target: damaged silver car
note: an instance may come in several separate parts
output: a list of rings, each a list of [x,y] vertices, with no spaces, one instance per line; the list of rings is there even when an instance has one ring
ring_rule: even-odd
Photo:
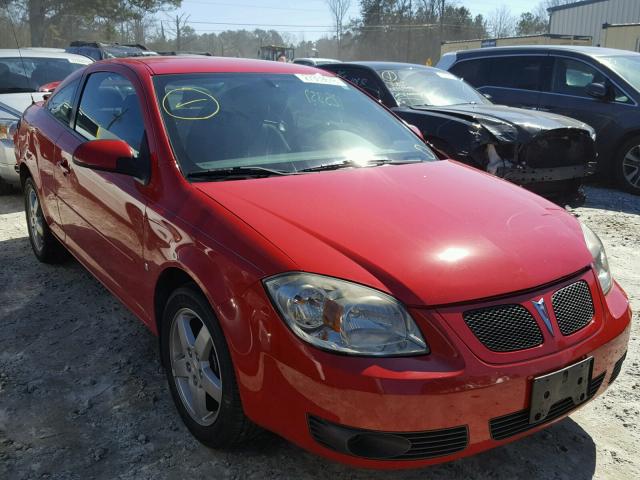
[[[570,118],[548,113],[496,105],[461,79],[446,71],[418,65],[384,62],[354,62],[322,66],[360,87],[376,98],[407,122],[419,128],[428,143],[445,157],[457,160],[501,177],[560,203],[578,203],[583,199],[581,188],[583,179],[595,171],[596,162],[595,131],[586,124]]]

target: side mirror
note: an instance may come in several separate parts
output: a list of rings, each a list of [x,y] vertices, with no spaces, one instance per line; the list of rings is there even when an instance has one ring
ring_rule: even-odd
[[[50,82],[46,84],[41,85],[38,89],[39,92],[50,93],[54,91],[59,85],[62,81],[53,81],[55,82]]]
[[[415,134],[416,134],[424,143],[425,139],[420,129],[416,126],[412,124],[407,124],[408,128]]]
[[[590,96],[599,99],[604,99],[608,94],[608,89],[604,83],[591,83],[586,86],[586,93]]]
[[[132,149],[127,143],[122,140],[110,139],[99,139],[86,142],[80,145],[75,151],[73,157],[73,163],[79,166],[93,170],[117,173],[131,176],[139,180],[143,183],[148,182],[150,171],[148,159],[143,156],[135,157]]]

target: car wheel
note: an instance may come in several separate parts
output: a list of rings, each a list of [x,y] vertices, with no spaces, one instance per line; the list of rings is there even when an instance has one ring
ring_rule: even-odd
[[[43,213],[40,200],[34,183],[32,179],[28,178],[24,184],[25,206],[26,219],[28,228],[29,238],[35,256],[43,263],[58,263],[66,259],[68,255],[66,250],[54,236],[50,230]]]
[[[619,186],[625,190],[636,195],[640,195],[640,137],[636,137],[623,145],[619,152],[617,161],[615,165],[615,178]]]
[[[164,366],[173,400],[182,419],[190,431],[199,441],[212,448],[227,448],[241,443],[255,435],[260,430],[244,415],[231,357],[222,330],[207,300],[194,285],[179,288],[170,297],[164,310],[161,337],[161,352]]]

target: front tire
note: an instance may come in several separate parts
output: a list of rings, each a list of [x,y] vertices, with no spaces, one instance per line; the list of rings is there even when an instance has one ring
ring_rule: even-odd
[[[67,258],[67,251],[54,236],[51,232],[43,214],[42,207],[35,184],[31,178],[27,178],[24,185],[25,210],[30,243],[34,253],[38,260],[44,263],[59,263],[63,261]]]
[[[193,284],[178,289],[171,295],[164,310],[161,337],[161,353],[166,375],[174,402],[183,421],[192,434],[202,443],[213,448],[228,448],[242,443],[255,435],[258,429],[244,414],[231,358],[223,332],[207,300]]]
[[[624,144],[619,151],[614,166],[614,177],[619,187],[633,194],[640,195],[640,137],[635,137]]]

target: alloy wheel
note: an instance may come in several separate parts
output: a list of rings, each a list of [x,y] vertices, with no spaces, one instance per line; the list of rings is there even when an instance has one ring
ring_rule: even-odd
[[[28,206],[27,210],[28,216],[28,224],[29,232],[35,248],[38,252],[42,252],[44,244],[44,219],[42,211],[36,191],[32,188],[29,188],[28,193]]]
[[[624,177],[629,184],[635,188],[640,188],[640,145],[636,145],[629,149],[625,155],[622,164],[623,173]]]
[[[184,308],[176,313],[172,322],[170,338],[170,359],[173,378],[182,403],[194,421],[203,426],[208,426],[214,423],[218,416],[222,395],[222,381],[218,356],[210,332],[200,317],[192,309]]]

